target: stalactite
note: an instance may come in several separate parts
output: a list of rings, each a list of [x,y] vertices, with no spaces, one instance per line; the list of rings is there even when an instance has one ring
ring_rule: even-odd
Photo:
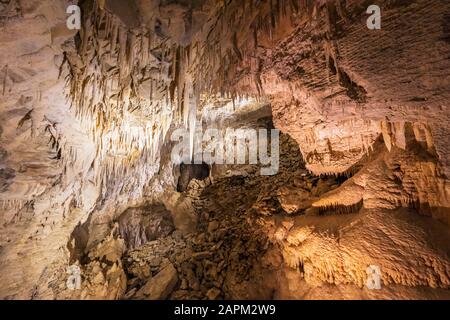
[[[243,59],[241,51],[239,50],[237,37],[237,33],[235,31],[233,34],[232,41],[233,45],[233,49],[239,61],[242,61]]]

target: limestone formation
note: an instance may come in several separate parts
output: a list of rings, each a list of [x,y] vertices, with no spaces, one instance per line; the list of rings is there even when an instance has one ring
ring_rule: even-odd
[[[195,0],[79,0],[0,0],[0,299],[450,299],[450,19],[450,1],[444,0],[377,1],[382,13],[380,30],[367,28],[367,2],[355,0]],[[174,151],[179,142],[172,138],[179,128],[186,130],[190,157],[198,157],[197,149],[234,146],[236,142],[195,141],[197,131],[240,129],[280,129],[278,171],[272,175],[261,174],[262,156],[254,165],[246,155],[244,164],[208,163],[206,158],[191,164]],[[373,265],[380,269],[381,290],[367,288],[367,269]],[[67,27],[68,5],[80,6],[80,30]]]

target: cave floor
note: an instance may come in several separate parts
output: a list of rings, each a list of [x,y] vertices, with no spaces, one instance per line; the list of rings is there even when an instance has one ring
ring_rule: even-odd
[[[395,284],[383,285],[380,290],[369,290],[364,284],[358,285],[342,283],[335,284],[330,277],[329,282],[315,283],[304,279],[306,265],[291,266],[286,256],[289,245],[289,232],[297,228],[311,225],[322,234],[335,235],[366,220],[386,219],[385,214],[399,221],[410,220],[415,213],[408,210],[401,210],[386,212],[357,208],[353,211],[322,215],[308,214],[307,209],[311,204],[307,201],[336,188],[344,182],[347,178],[327,177],[314,177],[306,171],[297,150],[287,136],[282,136],[282,154],[279,174],[270,177],[258,175],[258,168],[250,166],[237,171],[232,168],[218,179],[192,180],[183,196],[190,199],[200,220],[196,231],[186,235],[176,231],[169,236],[155,240],[128,252],[122,260],[128,279],[125,299],[151,299],[153,290],[146,285],[149,275],[158,278],[158,274],[164,274],[168,265],[175,267],[177,280],[169,292],[164,293],[165,297],[178,300],[189,299],[450,299],[450,291],[426,286],[407,286]],[[305,204],[292,210],[292,206],[283,201],[290,187],[305,190]],[[418,217],[425,226],[430,218]]]

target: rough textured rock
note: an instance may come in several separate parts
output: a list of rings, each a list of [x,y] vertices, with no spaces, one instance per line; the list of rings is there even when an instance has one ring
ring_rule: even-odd
[[[133,298],[140,299],[155,300],[159,300],[166,299],[172,291],[176,285],[178,280],[177,271],[171,263],[168,263],[161,271],[149,280],[136,294]]]
[[[201,181],[191,185],[187,192],[200,216],[200,228],[195,234],[177,238],[173,236],[150,243],[130,253],[126,259],[129,272],[147,265],[157,265],[152,272],[159,272],[164,258],[169,259],[177,269],[180,279],[179,285],[170,296],[174,299],[267,299],[272,298],[295,299],[337,298],[342,299],[410,299],[416,297],[432,299],[448,298],[449,275],[448,227],[425,216],[418,215],[417,208],[365,208],[361,205],[325,206],[313,206],[335,193],[345,189],[360,173],[349,179],[327,177],[321,178],[310,175],[300,161],[299,150],[293,151],[292,140],[284,136],[281,140],[283,158],[280,173],[273,177],[258,176],[255,169],[248,171],[246,176],[217,177],[212,185]],[[380,265],[383,271],[382,290],[373,293],[365,287],[368,265]],[[295,198],[305,208],[291,212],[284,210],[281,194],[290,194],[300,189],[309,195]]]
[[[450,101],[450,2],[445,0],[377,1],[382,10],[382,30],[367,29],[367,2],[354,0],[230,1],[82,0],[82,30],[67,29],[67,0],[0,0],[0,299],[94,299],[149,298],[198,299],[343,298],[372,299],[449,298],[450,152],[449,143]],[[180,168],[170,155],[174,144],[169,138],[176,129],[187,128],[191,132],[209,127],[228,128],[277,128],[281,130],[280,173],[269,177],[259,175],[259,166],[218,165]],[[363,288],[369,264],[381,266],[383,289],[375,292]],[[66,285],[68,267],[76,265],[81,269],[82,288],[71,292]]]
[[[209,177],[209,168],[206,163],[200,164],[187,164],[181,163],[180,168],[180,175],[177,186],[177,191],[182,192],[186,191],[189,183],[192,179],[203,180]]]

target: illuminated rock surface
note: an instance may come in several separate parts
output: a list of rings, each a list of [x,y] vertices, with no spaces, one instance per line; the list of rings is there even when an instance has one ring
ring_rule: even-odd
[[[382,1],[382,30],[368,30],[365,4],[356,0],[189,1],[133,0],[80,1],[83,13],[80,33],[66,28],[66,0],[1,0],[0,11],[0,298],[7,299],[280,299],[450,299],[450,136],[450,3],[444,0]],[[178,128],[193,130],[201,128],[280,128],[280,171],[275,176],[261,176],[259,165],[214,165],[207,170],[187,169],[171,162],[171,133]],[[372,264],[381,268],[382,290],[368,290],[366,269]],[[77,264],[81,271],[81,289],[72,291],[67,288],[67,267]]]

